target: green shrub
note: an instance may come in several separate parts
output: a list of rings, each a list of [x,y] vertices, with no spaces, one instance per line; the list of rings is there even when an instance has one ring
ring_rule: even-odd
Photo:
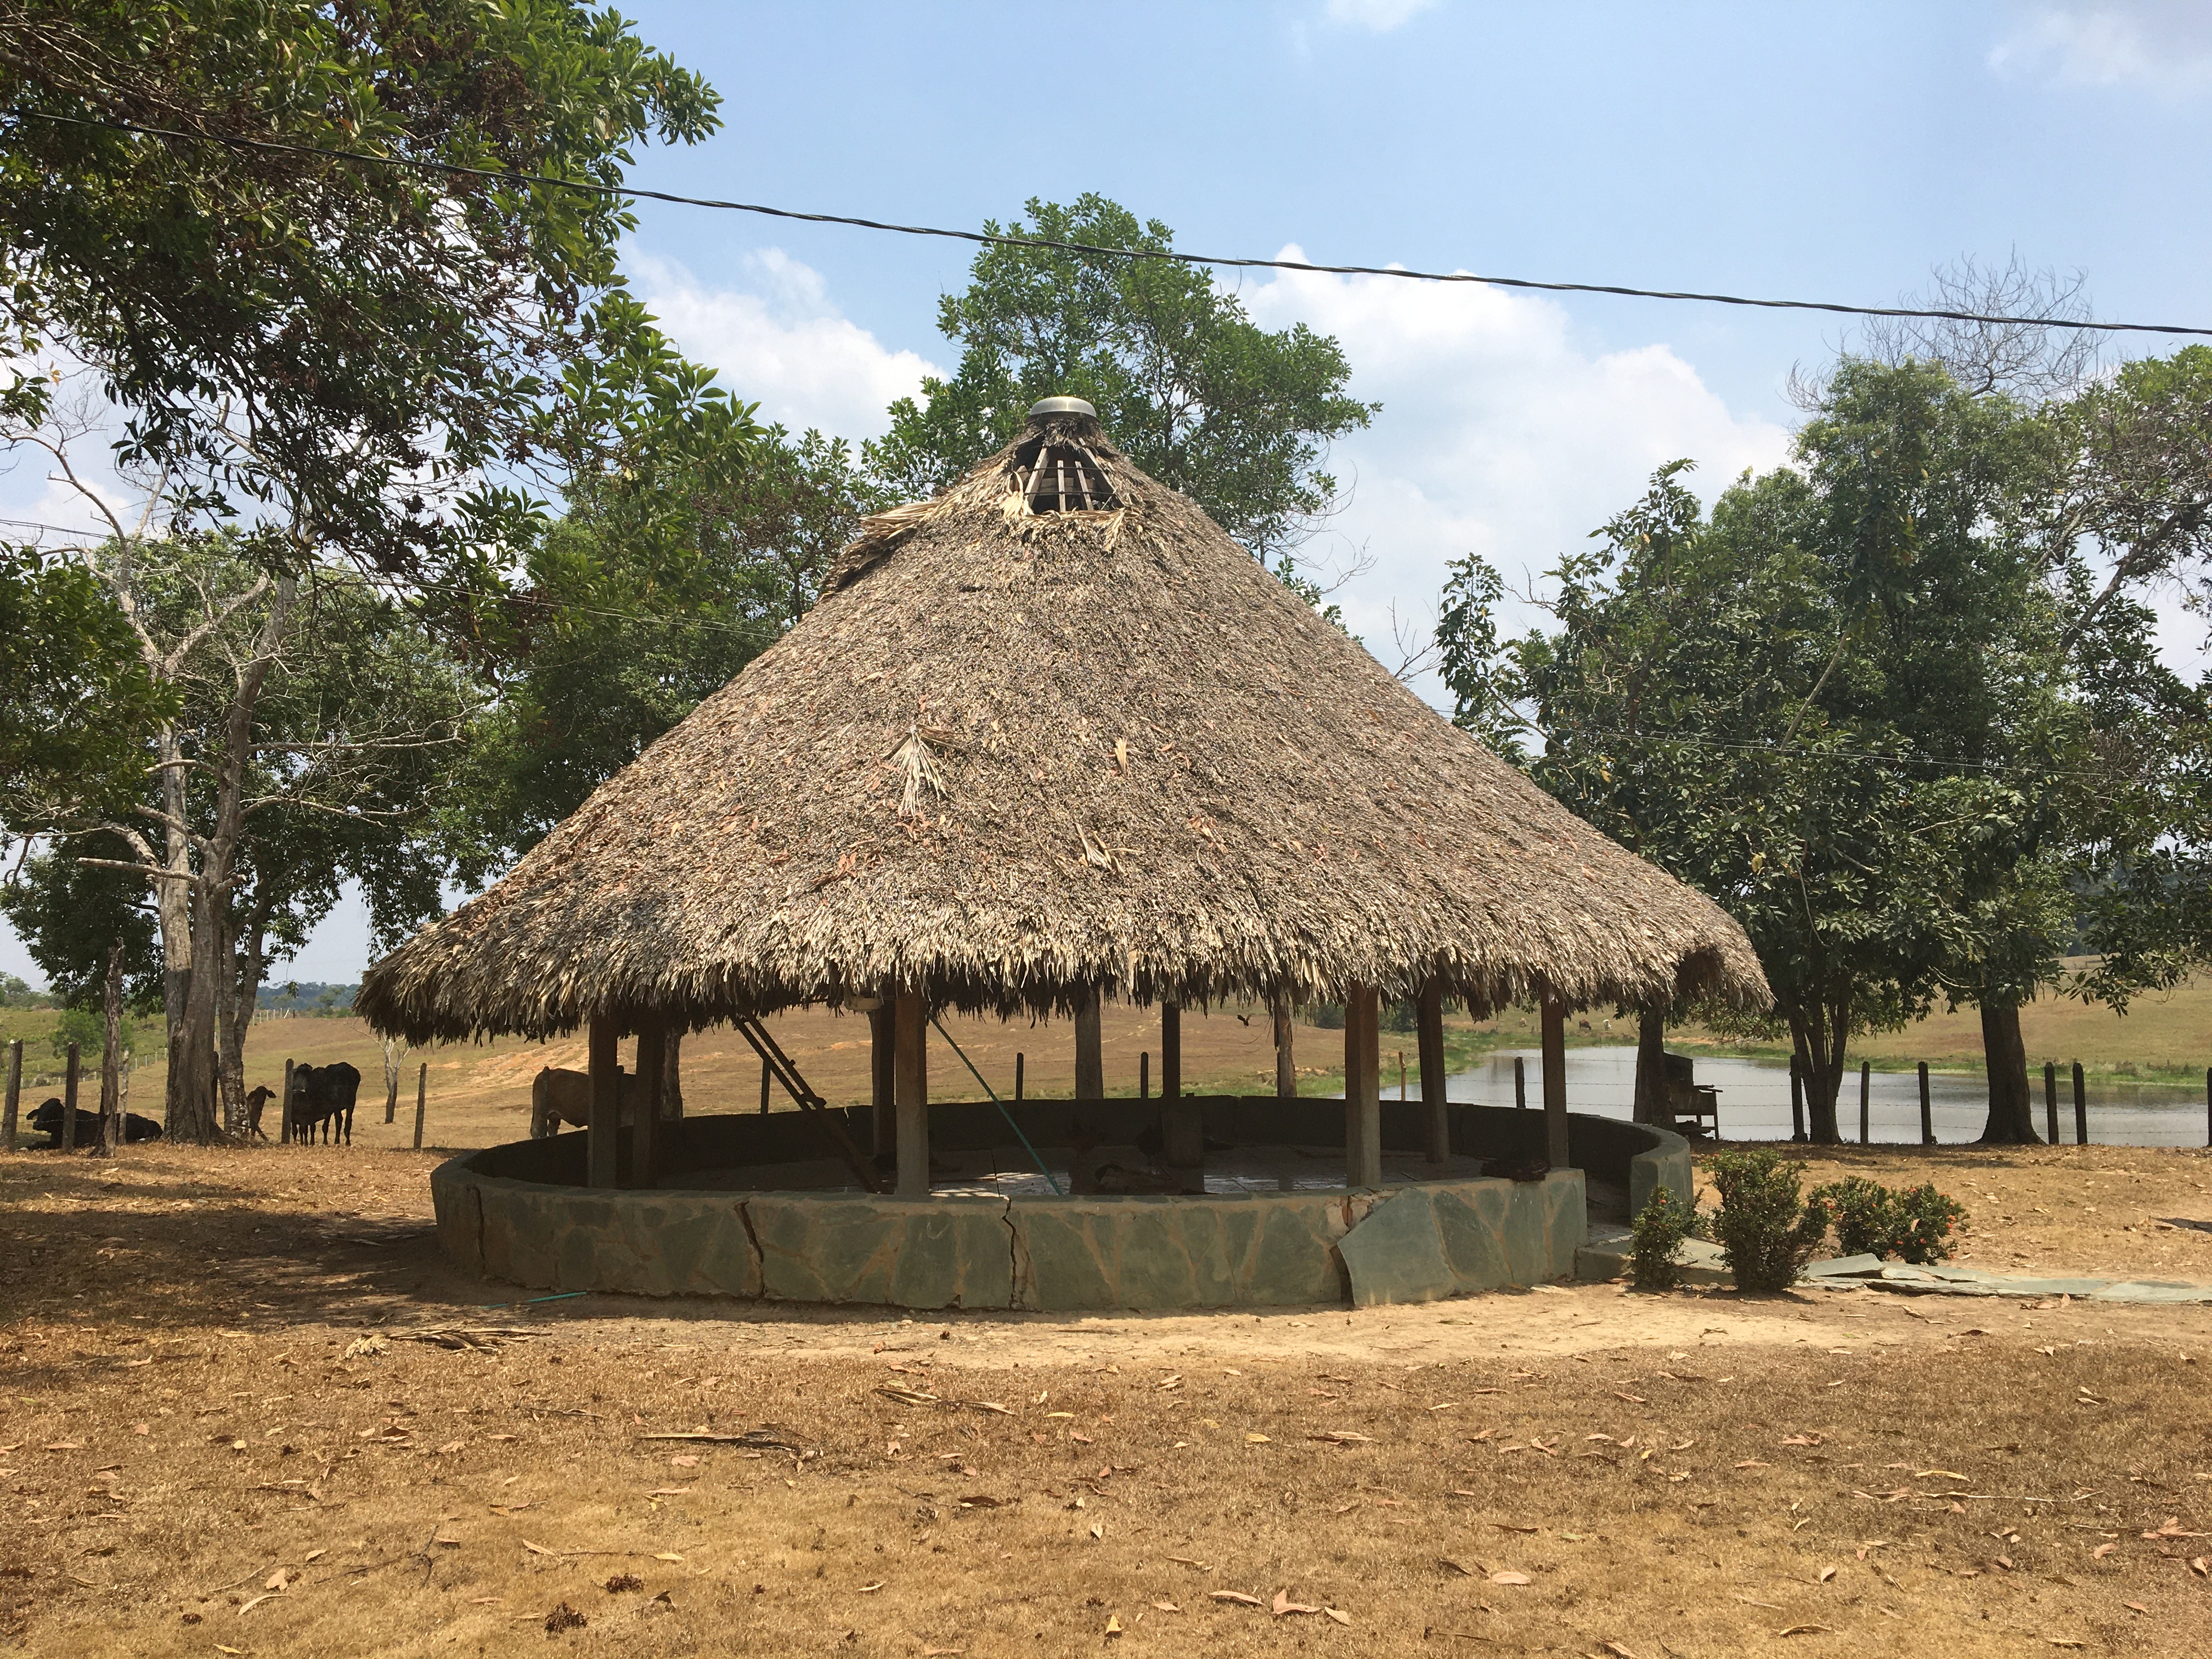
[[[1345,1028],[1345,1012],[1342,1003],[1322,1003],[1312,1006],[1310,1012],[1311,1024],[1319,1029],[1328,1030],[1340,1030]]]
[[[1901,1192],[1858,1176],[1817,1188],[1811,1196],[1811,1203],[1821,1208],[1835,1228],[1842,1255],[1868,1254],[1923,1265],[1948,1258],[1956,1249],[1950,1235],[1966,1223],[1965,1208],[1929,1184]]]
[[[1900,1224],[1897,1237],[1897,1250],[1906,1262],[1923,1265],[1947,1259],[1956,1250],[1950,1234],[1968,1225],[1966,1207],[1928,1183],[1895,1195]]]
[[[1844,1255],[1868,1254],[1883,1257],[1893,1253],[1898,1219],[1894,1193],[1872,1180],[1856,1176],[1816,1188],[1809,1196],[1809,1202],[1821,1206],[1837,1235],[1838,1254]]]
[[[1684,1239],[1688,1236],[1693,1218],[1693,1206],[1684,1203],[1667,1185],[1658,1185],[1632,1220],[1634,1284],[1638,1290],[1662,1291],[1673,1288],[1679,1281],[1678,1255]]]
[[[1722,1200],[1714,1222],[1715,1238],[1727,1260],[1740,1291],[1783,1291],[1793,1285],[1799,1269],[1818,1250],[1827,1232],[1828,1217],[1823,1204],[1806,1205],[1802,1196],[1802,1165],[1784,1161],[1771,1150],[1762,1148],[1716,1152],[1706,1164]]]

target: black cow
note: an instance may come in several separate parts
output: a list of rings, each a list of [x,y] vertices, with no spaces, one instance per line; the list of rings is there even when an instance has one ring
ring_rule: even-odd
[[[321,1124],[324,1141],[333,1144],[342,1136],[345,1144],[350,1145],[352,1119],[362,1073],[349,1063],[338,1062],[319,1068],[301,1064],[294,1068],[287,1114],[295,1139],[306,1144],[314,1139],[314,1125]]]
[[[41,1103],[29,1114],[28,1122],[31,1131],[47,1134],[49,1148],[61,1148],[66,1107],[58,1096]],[[133,1113],[125,1113],[123,1139],[129,1144],[161,1139],[161,1127],[158,1122]],[[101,1132],[100,1114],[80,1108],[76,1111],[76,1146],[87,1150],[100,1143]]]

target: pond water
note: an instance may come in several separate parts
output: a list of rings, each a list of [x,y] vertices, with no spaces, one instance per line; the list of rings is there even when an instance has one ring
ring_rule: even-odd
[[[2184,1088],[2100,1082],[2093,1079],[2087,1088],[2087,1128],[2092,1144],[2205,1146],[2208,1134],[2207,1103],[2202,1092]],[[1791,1129],[1788,1065],[1740,1058],[1698,1057],[1696,1081],[1718,1088],[1720,1133],[1727,1139],[1787,1139]],[[1636,1048],[1629,1045],[1571,1048],[1566,1052],[1567,1099],[1571,1110],[1626,1120],[1632,1115]],[[1981,1077],[1930,1073],[1930,1103],[1934,1133],[1941,1144],[1978,1140],[1987,1117],[1986,1085]],[[1513,1060],[1525,1059],[1530,1109],[1540,1107],[1540,1053],[1532,1049],[1495,1052],[1450,1080],[1454,1099],[1509,1107],[1514,1103]],[[1917,1074],[1875,1071],[1869,1090],[1869,1137],[1875,1142],[1917,1143],[1920,1138]],[[1858,1139],[1858,1077],[1854,1065],[1839,1097],[1838,1123],[1847,1140]],[[2061,1139],[2071,1144],[2075,1133],[2069,1074],[2063,1069],[2059,1078]],[[2039,1065],[2030,1068],[2038,1132],[2046,1127]],[[1386,1096],[1396,1098],[1395,1052],[1385,1052]],[[1418,1098],[1418,1081],[1408,1091]]]

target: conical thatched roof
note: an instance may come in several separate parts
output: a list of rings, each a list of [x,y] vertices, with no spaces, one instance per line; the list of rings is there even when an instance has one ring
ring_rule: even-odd
[[[660,1015],[685,1024],[920,983],[935,1000],[971,1010],[1066,1009],[1092,984],[1121,999],[1335,998],[1362,982],[1407,996],[1429,975],[1481,1006],[1552,988],[1574,1003],[1646,1000],[1692,988],[1764,1006],[1767,988],[1746,936],[1717,906],[1591,829],[1432,710],[1285,587],[1187,498],[1144,476],[1080,412],[1037,416],[1024,436],[934,499],[871,519],[805,618],[586,802],[493,888],[398,950],[368,973],[356,1005],[377,1027],[416,1039],[568,1030],[595,1012]],[[1103,472],[1109,507],[1035,514],[1019,488],[1044,441]]]

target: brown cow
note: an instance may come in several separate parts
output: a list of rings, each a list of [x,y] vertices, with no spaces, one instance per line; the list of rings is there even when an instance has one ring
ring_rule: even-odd
[[[533,1081],[532,1093],[531,1137],[544,1138],[557,1133],[562,1124],[582,1127],[588,1124],[592,1079],[586,1072],[550,1066],[541,1069]],[[618,1122],[624,1127],[630,1126],[638,1081],[632,1073],[617,1069]]]

